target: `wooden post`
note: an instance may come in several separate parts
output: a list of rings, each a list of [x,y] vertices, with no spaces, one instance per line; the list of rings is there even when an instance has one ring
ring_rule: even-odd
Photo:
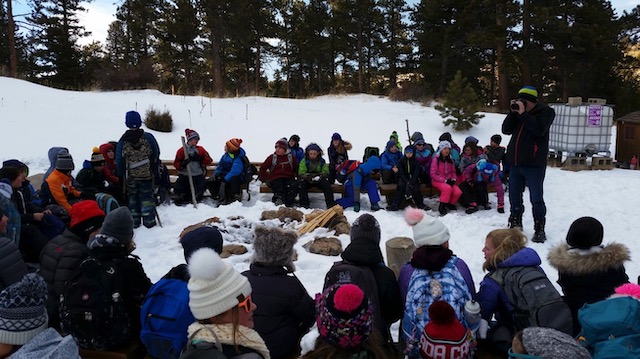
[[[387,264],[390,269],[392,269],[398,279],[398,277],[402,266],[410,260],[413,253],[416,248],[412,239],[407,237],[396,237],[389,240],[385,243],[387,258]]]

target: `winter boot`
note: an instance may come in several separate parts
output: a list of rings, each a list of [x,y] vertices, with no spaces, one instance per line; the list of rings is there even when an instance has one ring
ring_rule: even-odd
[[[522,228],[522,215],[517,215],[512,213],[509,218],[508,223],[509,228],[513,228],[518,227]]]
[[[446,204],[441,202],[439,206],[439,211],[440,215],[444,216],[444,215],[448,214],[448,210]]]
[[[477,205],[474,204],[476,203],[472,203],[466,210],[465,213],[470,214],[472,214],[478,211],[479,210]]]
[[[381,209],[381,208],[377,202],[371,204],[371,211],[377,211]]]
[[[505,212],[504,208],[504,204],[498,204],[497,211],[499,213],[504,214]]]
[[[386,207],[387,211],[398,211],[399,209],[398,205],[397,205],[394,203],[393,203]]]
[[[451,211],[455,211],[457,210],[457,206],[454,204],[449,203],[445,203],[446,208]]]
[[[489,210],[491,209],[491,205],[488,203],[487,203],[483,205],[483,209],[485,210]]]
[[[534,230],[535,232],[532,241],[538,243],[544,243],[546,240],[546,234],[544,229],[546,221],[545,218],[541,218],[543,219],[534,219]]]

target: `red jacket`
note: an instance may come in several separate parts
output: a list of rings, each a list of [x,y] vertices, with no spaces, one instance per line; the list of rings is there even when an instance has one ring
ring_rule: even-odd
[[[264,182],[266,182],[281,178],[289,178],[294,179],[298,171],[298,163],[294,155],[289,152],[281,156],[276,156],[276,162],[274,167],[273,162],[273,156],[276,154],[269,155],[261,165],[259,173],[259,179]]]

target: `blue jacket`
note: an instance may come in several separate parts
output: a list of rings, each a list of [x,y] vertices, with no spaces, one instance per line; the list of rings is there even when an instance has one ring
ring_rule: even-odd
[[[478,293],[478,300],[482,309],[482,318],[489,322],[493,314],[496,314],[497,325],[511,325],[512,321],[510,312],[512,308],[511,304],[508,300],[505,292],[499,284],[489,276],[494,272],[490,271],[484,278],[480,284],[480,289]],[[540,267],[541,259],[535,250],[525,247],[497,265],[500,268],[505,268],[523,266],[533,266],[538,267],[541,272],[542,270]]]
[[[240,148],[238,155],[229,154],[228,152],[225,152],[220,159],[214,171],[214,175],[223,175],[226,182],[229,182],[233,177],[243,175],[243,168],[242,157],[246,156],[244,149]]]
[[[299,163],[305,158],[305,154],[304,149],[298,146],[294,147],[289,147],[293,156],[297,159],[298,163]]]
[[[369,176],[373,171],[380,170],[381,164],[380,159],[376,156],[371,156],[366,162],[361,164],[358,168],[358,170],[352,172],[353,174],[354,187],[360,188],[363,182],[364,178]]]
[[[21,216],[15,205],[11,200],[11,197],[13,193],[13,189],[8,179],[0,180],[0,207],[8,218],[8,224],[7,224],[5,236],[11,240],[17,245],[19,245],[21,228]]]
[[[381,156],[381,170],[391,170],[396,164],[403,156],[402,152],[398,151],[394,153],[390,152],[390,148],[396,145],[396,141],[388,141],[385,150]]]

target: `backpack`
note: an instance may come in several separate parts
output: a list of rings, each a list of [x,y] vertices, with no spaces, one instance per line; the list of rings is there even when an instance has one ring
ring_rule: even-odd
[[[354,160],[347,160],[342,163],[336,170],[336,178],[340,183],[344,183],[346,180],[349,174],[356,170],[361,163],[360,161]]]
[[[349,283],[356,284],[362,290],[372,303],[373,307],[373,326],[378,330],[382,329],[383,323],[377,284],[372,270],[366,266],[360,266],[344,261],[339,261],[334,263],[326,275],[323,290],[337,283]]]
[[[581,335],[587,342],[592,350],[593,358],[635,358],[640,357],[640,301],[631,297],[624,296],[603,300],[592,304],[586,303],[578,312],[578,319],[582,327]]]
[[[512,267],[498,268],[489,276],[503,288],[512,307],[511,313],[516,332],[530,326],[551,327],[571,335],[573,323],[571,311],[556,289],[546,276],[539,268],[531,266]]]
[[[412,358],[420,358],[419,342],[424,328],[429,321],[428,307],[436,300],[443,300],[450,304],[460,322],[467,326],[464,316],[464,307],[466,302],[472,298],[461,272],[455,266],[458,258],[453,255],[439,272],[433,272],[423,269],[414,269],[409,282],[405,303],[404,315],[402,321],[402,334],[405,340],[405,354]]]
[[[272,163],[270,169],[270,171],[274,171],[273,170],[276,166],[278,164],[277,159],[278,155],[274,153],[272,156]],[[291,153],[288,153],[287,156],[289,166],[293,169],[293,157]]]
[[[135,144],[125,140],[122,149],[122,156],[126,166],[126,178],[133,180],[149,180],[154,178],[154,172],[152,168],[151,159],[150,159],[153,153],[151,146],[145,137],[141,136]]]
[[[379,148],[377,147],[366,147],[364,151],[364,153],[362,163],[365,163],[370,157],[375,156],[379,156]]]
[[[196,321],[189,307],[189,292],[185,281],[178,279],[165,279],[159,281],[151,287],[145,298],[141,309],[140,316],[142,326],[140,337],[149,354],[155,358],[164,359],[177,359],[187,343],[188,336],[187,327]]]
[[[109,261],[100,261],[89,256],[79,266],[71,279],[67,281],[60,299],[60,314],[61,326],[63,333],[72,335],[77,341],[79,346],[84,349],[101,350],[110,350],[126,345],[129,341],[131,333],[130,323],[125,306],[123,295],[123,276],[118,268],[121,259]]]
[[[245,155],[241,157],[241,158],[243,166],[243,171],[242,169],[243,177],[243,183],[248,184],[255,178],[253,177],[258,175],[258,172],[256,168],[251,162],[246,155]],[[275,164],[271,165],[275,167]],[[292,159],[289,160],[292,161]]]
[[[119,207],[119,203],[111,194],[100,192],[95,195],[95,199],[100,209],[101,209],[106,213],[104,214],[108,214],[113,210]]]

